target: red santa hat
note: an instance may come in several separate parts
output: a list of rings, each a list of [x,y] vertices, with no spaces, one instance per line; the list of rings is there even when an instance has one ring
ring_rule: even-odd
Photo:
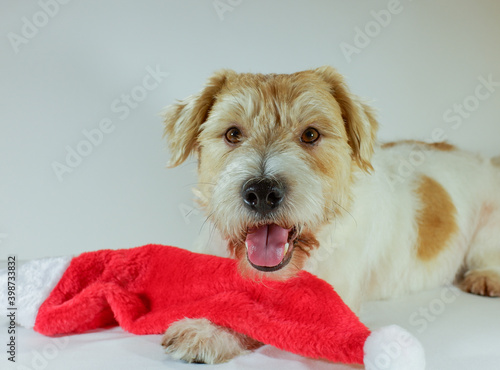
[[[422,346],[410,333],[395,325],[381,328],[371,332],[344,303],[329,284],[305,271],[300,272],[297,277],[284,281],[265,280],[265,282],[246,279],[239,274],[235,260],[196,253],[173,247],[160,245],[147,245],[131,249],[91,251],[74,258],[66,257],[30,261],[18,269],[18,323],[46,335],[72,334],[117,325],[134,334],[161,334],[175,321],[185,318],[206,318],[218,325],[226,327],[262,342],[306,357],[327,359],[335,362],[365,364],[366,369],[421,370],[425,368],[425,358]],[[6,272],[0,275],[0,281],[7,278]]]

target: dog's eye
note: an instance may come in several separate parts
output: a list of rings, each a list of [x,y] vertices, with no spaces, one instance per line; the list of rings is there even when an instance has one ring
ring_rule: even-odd
[[[320,136],[319,132],[315,129],[311,127],[309,128],[308,128],[302,133],[301,138],[301,142],[308,144],[313,144],[318,140]]]
[[[242,138],[242,136],[241,132],[238,128],[234,127],[232,127],[226,131],[225,136],[226,141],[231,144],[236,144],[240,142]]]

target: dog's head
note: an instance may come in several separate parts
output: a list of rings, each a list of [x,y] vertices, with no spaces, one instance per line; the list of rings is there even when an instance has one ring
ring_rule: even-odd
[[[223,70],[214,74],[201,92],[169,107],[166,112],[165,131],[172,154],[170,166],[180,165],[192,152],[197,154],[199,176],[198,195],[207,215],[227,240],[232,254],[239,260],[242,272],[270,275],[276,278],[287,278],[303,267],[312,248],[319,246],[315,236],[319,230],[349,207],[352,178],[356,171],[369,171],[377,125],[371,110],[350,93],[339,73],[330,66],[291,74],[239,74],[230,70]]]

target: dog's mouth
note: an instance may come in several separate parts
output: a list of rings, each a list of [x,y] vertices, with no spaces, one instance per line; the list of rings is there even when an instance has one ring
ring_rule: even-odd
[[[270,272],[279,270],[285,267],[290,261],[292,257],[294,246],[294,242],[297,237],[296,227],[286,228],[273,223],[249,228],[246,236],[245,243],[247,250],[247,258],[250,264],[256,269],[265,272]]]

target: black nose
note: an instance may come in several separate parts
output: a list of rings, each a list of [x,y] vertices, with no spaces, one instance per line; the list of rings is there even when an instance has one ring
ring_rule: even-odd
[[[245,205],[249,208],[263,215],[267,214],[279,206],[283,199],[285,192],[285,188],[283,184],[277,181],[268,179],[257,179],[246,182],[242,189],[242,195]]]

